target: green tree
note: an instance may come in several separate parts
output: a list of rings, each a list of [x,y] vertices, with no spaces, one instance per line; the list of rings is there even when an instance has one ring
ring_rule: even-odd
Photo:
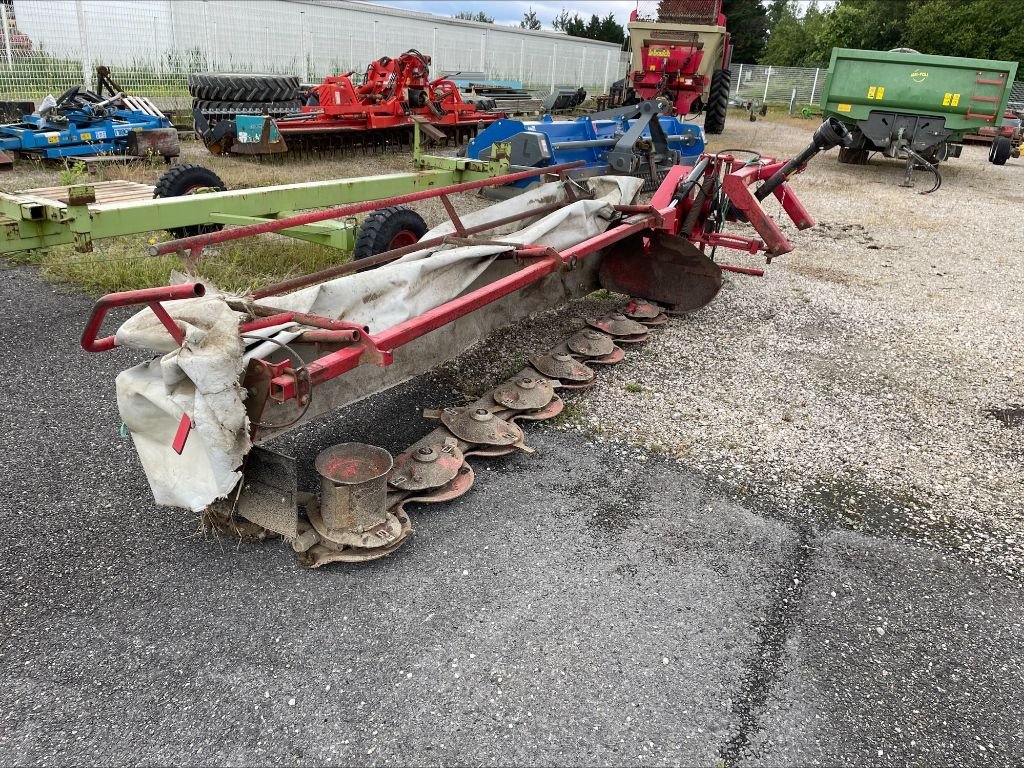
[[[565,31],[572,18],[572,17],[566,9],[562,8],[559,14],[552,20],[552,28],[557,31]]]
[[[495,19],[481,11],[474,13],[470,11],[461,11],[453,15],[454,19],[466,20],[491,24],[493,24]]]
[[[532,30],[541,30],[541,23],[535,12],[533,11],[531,6],[528,11],[524,13],[523,19],[520,23],[520,28]]]
[[[739,63],[748,63],[757,62],[765,52],[768,26],[768,11],[760,0],[723,0],[722,13],[727,17],[727,28],[731,35],[731,40],[734,47],[733,60]]]

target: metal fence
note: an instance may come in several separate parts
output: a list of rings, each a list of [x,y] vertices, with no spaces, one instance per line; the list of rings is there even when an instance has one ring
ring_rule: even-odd
[[[755,100],[767,103],[789,103],[795,97],[795,103],[802,106],[818,104],[827,73],[826,68],[799,68],[762,65],[738,64],[733,63],[732,68],[733,76],[731,98],[743,100]],[[1011,103],[1024,107],[1024,81],[1015,81],[1013,85],[1010,99]]]
[[[0,97],[35,100],[91,79],[97,65],[110,66],[116,81],[130,93],[176,102],[187,103],[187,73],[205,71],[289,73],[315,83],[325,76],[350,71],[363,72],[372,60],[416,48],[432,56],[434,73],[464,70],[482,72],[490,79],[522,81],[529,89],[546,92],[557,86],[582,86],[592,93],[606,92],[612,82],[622,77],[629,61],[617,45],[551,33],[464,21],[347,0],[0,0]]]

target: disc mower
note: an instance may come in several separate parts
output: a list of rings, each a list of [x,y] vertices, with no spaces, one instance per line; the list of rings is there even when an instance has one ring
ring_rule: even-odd
[[[530,449],[521,424],[550,418],[562,411],[564,394],[593,386],[599,366],[614,364],[675,315],[699,309],[718,294],[724,270],[758,274],[763,270],[719,263],[713,258],[718,247],[776,258],[794,247],[760,203],[773,196],[799,230],[814,224],[788,182],[814,155],[849,139],[841,123],[829,120],[819,128],[808,148],[788,162],[736,151],[706,154],[671,168],[648,204],[636,201],[641,181],[624,175],[557,180],[480,211],[459,215],[449,196],[457,192],[516,181],[541,171],[504,172],[481,180],[447,185],[189,236],[149,248],[151,254],[182,252],[199,255],[203,247],[269,232],[298,233],[309,227],[371,211],[404,211],[398,206],[430,198],[440,199],[451,219],[405,245],[381,240],[374,255],[237,296],[216,291],[198,282],[107,295],[98,301],[81,339],[91,353],[129,346],[158,356],[123,372],[117,379],[118,404],[159,504],[191,508],[216,530],[285,538],[305,566],[379,558],[397,550],[412,533],[410,505],[447,501],[466,493],[473,484],[472,457],[493,457]],[[555,348],[532,355],[524,369],[472,403],[423,413],[439,424],[395,458],[376,446],[348,443],[327,448],[316,458],[320,491],[299,489],[296,461],[261,445],[315,417],[386,389],[451,358],[498,327],[601,288],[631,297],[618,313],[592,319]],[[145,306],[109,337],[99,333],[105,316],[112,307]],[[228,191],[192,197],[216,209]],[[492,149],[491,163],[507,165],[508,144]],[[479,160],[437,159],[458,168],[479,167]],[[579,167],[579,162],[546,169],[555,175]],[[149,206],[176,205],[178,201],[155,201]],[[244,193],[258,200],[260,189]]]

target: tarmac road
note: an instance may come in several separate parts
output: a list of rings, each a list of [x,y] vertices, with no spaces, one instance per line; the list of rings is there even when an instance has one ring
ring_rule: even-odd
[[[3,500],[0,732],[0,764],[245,763],[565,765],[1020,765],[1024,759],[1024,604],[1018,584],[936,550],[834,529],[806,510],[775,508],[768,497],[742,502],[676,462],[546,428],[527,428],[538,454],[478,462],[476,484],[469,496],[413,514],[417,535],[397,555],[374,564],[302,571],[282,543],[240,543],[197,536],[194,515],[155,507],[129,440],[119,439],[112,378],[133,361],[132,352],[85,355],[76,343],[91,300],[44,284],[28,269],[0,271],[7,404],[0,414],[7,449],[0,453]],[[282,446],[307,461],[333,441],[368,440],[398,450],[427,428],[415,413],[450,396],[423,378],[288,437]]]

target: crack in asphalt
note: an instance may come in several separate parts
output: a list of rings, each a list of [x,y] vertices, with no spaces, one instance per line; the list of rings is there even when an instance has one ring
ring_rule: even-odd
[[[734,700],[732,711],[739,719],[739,730],[719,751],[724,768],[736,768],[751,751],[751,737],[761,729],[760,719],[775,683],[780,679],[786,654],[786,645],[799,614],[809,571],[815,556],[818,536],[809,523],[799,522],[795,524],[797,537],[780,573],[774,597],[767,609],[752,652],[744,663],[744,672],[739,696]]]

